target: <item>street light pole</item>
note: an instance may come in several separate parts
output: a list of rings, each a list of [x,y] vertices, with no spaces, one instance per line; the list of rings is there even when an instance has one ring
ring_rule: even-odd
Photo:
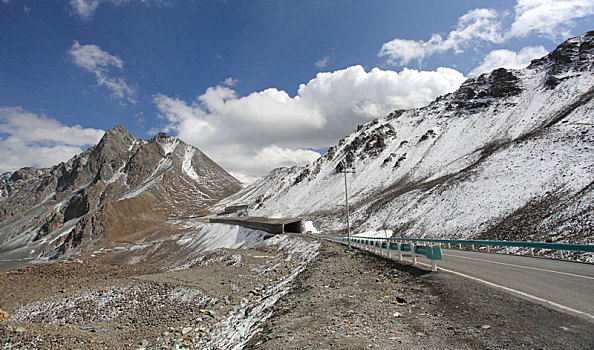
[[[346,214],[347,226],[347,234],[348,248],[351,249],[350,232],[350,216],[348,198],[347,172],[348,173],[355,173],[354,169],[353,171],[348,171],[346,162],[343,158],[342,164],[343,162],[343,168],[342,172],[344,173],[345,189]]]

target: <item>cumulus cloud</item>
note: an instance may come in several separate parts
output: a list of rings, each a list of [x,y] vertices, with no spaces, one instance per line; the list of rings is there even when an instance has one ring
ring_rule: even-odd
[[[508,34],[509,37],[524,37],[532,33],[537,33],[552,38],[567,37],[571,35],[570,30],[575,24],[573,20],[594,14],[594,1],[590,0],[518,0],[515,9],[515,19]]]
[[[449,68],[440,68],[434,71],[420,71],[409,69],[397,72],[375,68],[367,73],[362,66],[353,66],[336,72],[320,73],[306,84],[300,85],[296,96],[292,97],[284,91],[272,88],[239,97],[234,89],[224,86],[211,87],[193,101],[188,102],[161,94],[155,96],[154,101],[162,117],[168,124],[164,131],[174,133],[182,139],[198,147],[229,171],[246,177],[263,175],[274,167],[308,163],[320,155],[310,149],[320,149],[333,145],[337,140],[353,131],[357,125],[387,114],[395,109],[423,106],[438,96],[455,90],[466,79],[461,73]]]
[[[535,47],[526,47],[517,52],[504,49],[491,51],[483,60],[481,64],[470,72],[469,76],[477,76],[483,73],[488,72],[501,67],[511,69],[523,68],[529,65],[529,64],[533,59],[542,57],[549,52],[542,46],[537,46]]]
[[[316,68],[321,69],[325,68],[329,60],[329,56],[326,56],[324,57],[315,63]]]
[[[123,71],[123,60],[102,50],[99,46],[90,44],[86,45],[82,45],[75,40],[68,52],[74,64],[88,72],[94,74],[98,85],[103,86],[110,90],[113,98],[124,99],[132,103],[136,102],[133,98],[135,92],[122,77],[113,77],[114,71]]]
[[[103,130],[87,128],[77,125],[72,127],[63,125],[58,121],[42,115],[37,115],[26,111],[19,107],[0,107],[0,154],[4,155],[0,159],[0,173],[17,170],[25,166],[48,167],[67,160],[73,156],[85,150],[85,146],[96,144],[104,134]]]
[[[449,51],[460,53],[475,45],[484,44],[498,44],[514,38],[521,38],[535,33],[555,39],[570,36],[570,29],[575,26],[574,20],[594,14],[594,1],[590,0],[518,0],[514,9],[514,19],[509,27],[504,25],[504,19],[509,15],[505,12],[498,12],[493,9],[475,9],[468,12],[459,18],[456,28],[448,34],[445,40],[440,34],[433,34],[429,40],[410,40],[397,38],[383,44],[377,56],[386,57],[389,64],[398,65],[405,65],[414,60],[421,62],[424,58],[434,54]]]
[[[429,41],[419,41],[399,39],[395,39],[382,45],[382,47],[378,55],[381,57],[387,57],[388,62],[395,64],[404,65],[415,59],[420,60],[437,52],[441,52],[452,50],[457,53],[461,53],[469,46],[473,43],[483,41],[495,43],[502,42],[503,38],[501,34],[501,25],[496,11],[491,9],[474,9],[460,17],[455,30],[451,31],[445,39],[440,35],[434,33]]]

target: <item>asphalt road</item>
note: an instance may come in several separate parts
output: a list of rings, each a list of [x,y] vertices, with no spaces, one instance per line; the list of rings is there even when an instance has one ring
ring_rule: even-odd
[[[459,273],[507,288],[519,292],[521,296],[529,298],[541,304],[574,313],[571,309],[584,313],[582,316],[594,321],[594,265],[574,262],[483,252],[443,249],[443,260],[438,262],[438,268]],[[425,263],[430,262],[423,257],[418,260]],[[529,296],[533,296],[542,300],[534,299]]]

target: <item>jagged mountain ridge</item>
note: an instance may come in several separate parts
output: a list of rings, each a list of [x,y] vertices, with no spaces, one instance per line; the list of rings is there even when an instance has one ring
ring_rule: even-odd
[[[106,133],[97,145],[65,162],[47,169],[23,168],[11,174],[4,174],[0,180],[0,253],[13,257],[57,256],[103,239],[134,241],[153,231],[167,218],[193,215],[242,188],[239,182],[199,150],[161,132],[150,140],[135,139],[124,127],[118,126]]]
[[[307,166],[277,169],[224,201],[224,203],[251,203],[247,215],[301,215],[315,219],[318,226],[327,231],[344,232],[344,195],[343,160],[357,172],[348,176],[353,225],[356,231],[390,228],[399,236],[434,237],[473,237],[503,239],[551,239],[555,241],[594,242],[594,116],[594,31],[563,42],[547,56],[533,61],[528,68],[517,70],[498,69],[467,81],[455,92],[438,98],[426,107],[406,111],[400,110],[361,126],[356,132],[342,139],[315,162]]]

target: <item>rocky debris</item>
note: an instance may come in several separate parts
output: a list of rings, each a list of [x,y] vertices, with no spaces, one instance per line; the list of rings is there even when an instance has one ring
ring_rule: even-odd
[[[422,142],[430,138],[430,137],[434,137],[436,136],[436,132],[434,130],[430,129],[429,129],[426,133],[421,136],[418,142]]]
[[[8,320],[9,316],[10,315],[6,312],[0,309],[0,322],[4,322],[4,321]]]
[[[269,316],[275,302],[291,288],[292,281],[316,254],[319,243],[278,235],[252,249],[242,250],[221,250],[203,253],[174,265],[152,266],[142,262],[134,265],[99,265],[88,260],[109,261],[118,254],[106,252],[84,260],[56,263],[32,265],[0,275],[0,283],[7,293],[0,297],[0,305],[10,305],[11,319],[3,327],[0,323],[0,342],[16,347],[41,348],[143,348],[147,349],[176,348],[229,348],[223,344],[245,344]],[[21,326],[28,330],[22,334],[15,333],[15,328]]]
[[[63,325],[67,324],[98,323],[116,320],[134,329],[160,325],[165,322],[170,322],[182,315],[189,317],[198,315],[197,309],[215,303],[216,299],[205,295],[197,289],[167,284],[141,282],[143,283],[130,283],[124,286],[107,286],[98,290],[71,293],[63,296],[59,296],[25,305],[14,311],[10,317],[11,322],[27,322]]]

